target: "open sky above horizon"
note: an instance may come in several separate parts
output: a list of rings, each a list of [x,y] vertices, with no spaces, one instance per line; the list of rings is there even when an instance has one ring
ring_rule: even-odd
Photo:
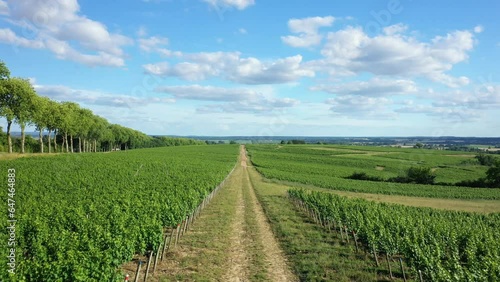
[[[60,101],[73,101],[114,123],[152,134],[171,135],[256,136],[500,136],[500,30],[500,1],[423,1],[401,0],[354,1],[208,0],[142,0],[128,1],[56,0],[0,0],[0,57],[9,67],[12,76],[30,78],[38,94]]]

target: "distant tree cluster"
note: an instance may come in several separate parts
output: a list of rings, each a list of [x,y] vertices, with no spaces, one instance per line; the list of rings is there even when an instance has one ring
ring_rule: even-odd
[[[386,180],[380,177],[372,176],[367,175],[365,172],[355,172],[351,175],[346,178],[351,179],[358,180],[379,181],[405,183],[428,184],[434,184],[435,176],[432,172],[431,168],[423,167],[411,167],[404,173],[406,174],[396,177],[390,178]]]
[[[9,154],[13,152],[13,139],[11,135],[11,126],[15,123],[21,127],[21,137],[18,142],[21,154],[26,151],[26,143],[28,143],[31,152],[90,152],[118,150],[149,147],[192,144],[200,144],[204,142],[179,138],[151,137],[139,131],[116,124],[110,124],[106,119],[94,114],[91,110],[80,107],[77,103],[67,101],[58,102],[37,94],[30,82],[26,79],[10,76],[10,72],[4,62],[0,61],[0,116],[6,118],[7,122],[6,136]],[[33,125],[39,133],[38,148],[35,148],[31,138],[26,142],[25,127]],[[45,137],[43,131],[49,132]]]
[[[305,140],[299,140],[293,139],[295,140],[289,140],[287,141],[283,140],[279,143],[282,144],[306,144]]]

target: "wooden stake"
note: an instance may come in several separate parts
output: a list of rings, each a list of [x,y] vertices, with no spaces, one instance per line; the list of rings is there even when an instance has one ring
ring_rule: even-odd
[[[374,244],[373,246],[373,253],[376,263],[377,267],[381,266],[379,264],[379,263],[377,255]]]
[[[389,271],[391,280],[394,279],[392,272],[391,266],[390,263],[388,254],[386,252],[386,259],[388,266]]]
[[[146,272],[144,278],[144,282],[147,282],[147,279],[149,274],[150,266],[153,254],[153,251],[150,251],[150,252],[147,264]]]
[[[423,282],[424,281],[423,278],[421,270],[418,270],[420,282]]]
[[[405,274],[403,265],[402,258],[399,258],[401,270],[403,275],[403,278],[405,282],[407,281]]]
[[[161,255],[161,260],[162,262],[167,248],[168,247],[167,242],[168,238],[169,238],[168,234],[166,234],[165,237],[163,245],[163,249]],[[173,234],[173,228],[172,230],[172,234]],[[170,237],[171,238],[172,235]]]
[[[353,231],[352,230],[352,235],[355,241],[356,252],[357,252],[359,251],[358,247],[358,243],[356,233]]]
[[[174,248],[176,248],[179,237],[179,233],[180,225],[179,223],[177,226],[176,232],[176,236],[175,239]]]
[[[155,261],[153,269],[153,273],[154,275],[157,266],[158,260],[159,255],[160,257],[161,246],[161,242],[160,245],[159,244],[158,249],[155,257]]]
[[[347,243],[349,243],[349,234],[346,226],[344,226],[344,228],[347,240]]]
[[[139,280],[140,271],[142,263],[143,262],[139,260],[137,269],[135,277],[134,282],[138,282]]]

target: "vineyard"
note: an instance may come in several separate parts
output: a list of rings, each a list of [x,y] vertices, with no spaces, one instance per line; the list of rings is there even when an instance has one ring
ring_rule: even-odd
[[[469,188],[450,185],[463,180],[470,180],[484,176],[487,168],[476,163],[473,154],[460,154],[456,152],[432,150],[400,149],[396,148],[343,146],[298,146],[254,145],[248,147],[252,162],[258,171],[267,178],[313,185],[325,188],[357,192],[423,197],[469,199],[500,199],[500,189]],[[393,183],[347,179],[347,177],[355,172],[362,172],[372,176],[384,178],[396,177],[400,175],[407,169],[413,166],[417,167],[421,166],[430,167],[441,185],[430,185],[410,183]]]
[[[402,256],[406,263],[411,269],[409,275],[413,277],[420,277],[424,281],[500,281],[500,242],[497,237],[500,232],[500,214],[480,215],[471,213],[459,212],[439,211],[428,208],[418,208],[387,204],[380,204],[360,199],[350,199],[329,193],[309,192],[299,189],[291,189],[289,193],[290,198],[300,207],[307,211],[321,225],[330,230],[337,230],[341,235],[347,238],[352,234],[356,241],[356,249],[358,243],[363,244],[367,252],[372,252],[376,257],[381,253],[386,254],[388,259],[397,256]]]
[[[122,281],[123,276],[117,269],[123,263],[131,260],[134,254],[143,254],[148,250],[155,250],[161,242],[165,228],[175,226],[194,210],[218,183],[222,181],[235,165],[238,152],[237,146],[184,146],[153,149],[145,149],[104,154],[72,154],[38,157],[20,158],[9,162],[1,161],[2,183],[7,183],[8,168],[15,170],[15,236],[16,271],[9,281]],[[6,221],[1,221],[0,241],[7,242],[10,235]],[[2,247],[0,263],[5,266],[8,262],[9,249]],[[6,266],[0,269],[0,280],[9,277]],[[2,202],[7,202],[7,193],[2,193]],[[8,219],[9,213],[5,208],[4,215]]]

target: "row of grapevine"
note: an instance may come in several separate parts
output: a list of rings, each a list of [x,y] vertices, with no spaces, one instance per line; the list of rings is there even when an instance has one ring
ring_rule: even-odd
[[[365,172],[369,175],[386,178],[397,176],[399,169],[402,173],[410,164],[389,158],[383,158],[376,156],[364,156],[356,150],[356,154],[347,156],[345,151],[328,151],[322,146],[286,146],[279,148],[275,146],[249,145],[248,149],[253,163],[257,170],[267,178],[302,183],[330,189],[369,193],[410,196],[440,198],[475,199],[485,199],[496,200],[500,199],[500,189],[476,188],[436,185],[427,185],[411,183],[391,183],[348,179],[344,178],[355,172]],[[447,171],[444,175],[454,175],[455,181],[459,179],[474,179],[485,174],[485,168],[477,175],[468,170],[466,174],[463,169],[473,169],[469,167],[461,168],[453,167],[448,159],[447,164],[443,164]],[[429,160],[434,156],[438,160],[445,157],[441,155],[436,156],[427,154],[424,159]],[[461,157],[448,157],[459,161]],[[377,166],[383,167],[383,170],[376,170]],[[460,177],[455,177],[458,172]]]
[[[14,275],[8,274],[6,267],[0,268],[0,278],[12,281],[120,281],[123,277],[118,268],[123,263],[131,260],[134,254],[145,254],[147,250],[156,250],[162,241],[165,227],[174,227],[195,209],[227,175],[235,165],[238,146],[184,146],[100,154],[78,154],[25,158],[0,163],[2,174],[2,183],[7,183],[7,169],[16,169],[16,247],[16,267]],[[0,242],[7,242],[9,236],[5,219],[0,224]],[[6,266],[8,249],[3,247],[0,251],[0,264]],[[2,201],[7,202],[7,194],[2,192]],[[4,209],[4,219],[8,211]]]
[[[367,249],[385,253],[390,256],[401,255],[405,258],[407,264],[415,274],[420,270],[425,281],[500,281],[500,241],[497,236],[500,232],[500,213],[485,215],[461,212],[440,211],[428,208],[419,208],[388,204],[382,204],[359,199],[350,199],[329,193],[309,192],[302,189],[293,189],[288,191],[290,197],[295,201],[299,201],[314,212],[318,217],[318,221],[325,225],[340,226],[354,232]]]

